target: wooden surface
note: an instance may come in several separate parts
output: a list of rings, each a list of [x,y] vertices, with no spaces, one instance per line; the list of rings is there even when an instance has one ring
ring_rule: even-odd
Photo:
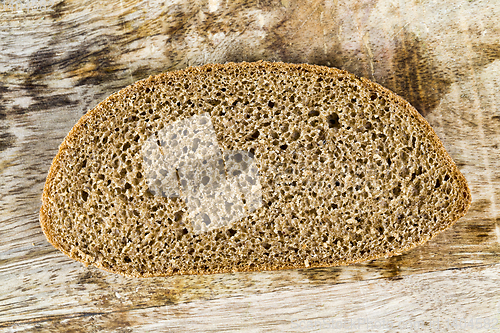
[[[500,332],[500,325],[492,326],[500,317],[500,36],[500,5],[494,1],[389,1],[315,1],[303,4],[297,1],[157,1],[22,1],[16,8],[7,0],[0,9],[0,330],[13,331],[153,331],[214,331],[233,330],[264,331],[370,331],[368,326],[339,327],[340,320],[384,320],[397,326],[381,326],[379,331],[410,331],[421,323],[424,331],[468,331],[453,324],[453,320],[473,319],[471,330]],[[451,228],[423,246],[399,256],[341,268],[145,279],[130,279],[82,266],[64,256],[46,241],[38,222],[40,197],[48,168],[64,136],[83,114],[107,96],[125,86],[153,74],[210,62],[251,61],[260,59],[334,66],[376,81],[407,99],[426,117],[469,182],[474,200],[469,213]]]

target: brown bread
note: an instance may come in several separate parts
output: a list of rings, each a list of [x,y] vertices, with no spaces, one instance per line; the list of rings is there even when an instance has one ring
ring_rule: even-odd
[[[320,66],[257,62],[195,67],[159,75],[138,82],[109,97],[81,118],[62,143],[50,169],[43,193],[40,222],[47,239],[70,258],[122,275],[141,277],[330,266],[341,265],[398,254],[425,242],[457,221],[470,208],[471,196],[466,181],[429,125],[417,111],[404,100],[379,85],[340,70]]]

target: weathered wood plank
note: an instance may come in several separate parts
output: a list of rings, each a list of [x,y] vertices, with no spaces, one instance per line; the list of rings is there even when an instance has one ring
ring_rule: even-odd
[[[357,332],[388,331],[412,332],[416,331],[433,332],[459,332],[468,331],[497,332],[500,328],[500,265],[452,270],[408,276],[398,280],[372,280],[320,286],[301,285],[265,293],[255,291],[250,294],[231,297],[211,297],[186,303],[162,305],[149,304],[130,310],[129,304],[134,300],[117,293],[113,296],[117,304],[111,307],[104,300],[101,306],[90,311],[59,315],[45,316],[30,320],[6,322],[16,331],[35,330],[42,332],[100,331],[113,332],[124,330],[143,331],[177,331],[212,332],[235,331],[264,332],[298,332],[309,331],[332,332]]]
[[[389,283],[385,278],[397,279],[408,275],[499,263],[500,254],[500,161],[499,157],[500,129],[500,21],[500,6],[488,1],[464,1],[453,4],[434,0],[402,3],[391,1],[316,1],[304,4],[297,1],[218,1],[178,2],[142,1],[99,2],[63,0],[37,10],[13,10],[1,5],[0,20],[0,325],[6,326],[49,318],[42,326],[48,329],[77,314],[98,313],[103,315],[83,317],[73,322],[83,324],[97,320],[105,329],[116,318],[132,323],[157,307],[162,309],[158,314],[179,313],[179,321],[165,326],[179,329],[189,313],[207,314],[216,299],[267,299],[269,307],[274,295],[298,289],[306,308],[308,289],[335,287],[331,298],[343,296],[339,283],[378,279],[381,287]],[[428,119],[468,180],[473,194],[473,203],[470,212],[454,226],[427,244],[403,255],[348,267],[160,279],[132,280],[84,267],[66,258],[47,243],[38,225],[40,196],[47,171],[62,139],[81,116],[108,95],[135,81],[156,73],[207,63],[258,59],[305,62],[339,67],[378,82],[405,97]],[[368,293],[359,300],[365,300],[368,309],[376,309],[379,303]],[[227,303],[235,305],[234,318],[246,311],[243,304]],[[251,310],[252,316],[263,318],[266,307]],[[145,328],[159,319],[153,315],[143,320]],[[267,326],[287,329],[271,317]],[[485,295],[498,289],[487,283]],[[353,300],[347,298],[336,306],[345,307]]]

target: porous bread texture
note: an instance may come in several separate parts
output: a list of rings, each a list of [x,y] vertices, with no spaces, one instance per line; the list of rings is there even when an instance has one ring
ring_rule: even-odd
[[[471,197],[466,181],[429,125],[419,113],[405,101],[377,84],[337,69],[310,65],[258,62],[203,66],[158,75],[138,82],[109,97],[81,118],[62,143],[50,169],[44,189],[40,214],[41,226],[49,241],[69,257],[126,276],[141,277],[265,270],[343,265],[397,254],[423,243],[450,226],[465,214],[470,205]],[[225,151],[247,151],[253,154],[259,173],[263,204],[240,220],[226,226],[197,234],[189,220],[186,205],[181,197],[167,197],[153,194],[148,187],[141,150],[146,141],[171,123],[206,112],[210,114],[219,146]]]
[[[253,211],[262,205],[261,189],[258,177],[258,168],[251,153],[243,151],[228,151],[222,152],[218,144],[216,135],[209,112],[201,114],[170,123],[155,135],[151,136],[145,143],[141,152],[149,190],[152,194],[170,197],[183,197],[188,213],[187,217],[193,226],[193,232],[197,234],[228,225],[244,217],[248,211]]]

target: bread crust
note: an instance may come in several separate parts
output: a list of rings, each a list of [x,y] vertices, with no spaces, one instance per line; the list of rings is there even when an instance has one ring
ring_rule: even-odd
[[[437,234],[449,228],[458,220],[465,215],[471,204],[472,199],[470,191],[465,178],[445,149],[441,141],[430,125],[421,114],[404,99],[378,84],[339,69],[307,64],[292,64],[277,62],[258,61],[249,63],[245,62],[240,63],[210,64],[164,73],[144,79],[124,88],[107,98],[83,116],[70,131],[61,144],[48,173],[42,195],[42,204],[39,215],[41,227],[48,241],[56,248],[72,259],[82,262],[87,266],[89,262],[84,262],[77,257],[75,253],[69,251],[56,241],[53,231],[50,227],[51,217],[50,213],[51,197],[57,171],[65,161],[62,156],[63,152],[68,149],[72,149],[77,142],[77,138],[85,134],[85,124],[91,123],[107,112],[106,106],[120,100],[130,93],[153,87],[159,82],[169,79],[174,80],[186,74],[195,75],[223,69],[238,69],[242,71],[249,71],[256,68],[300,72],[310,72],[322,75],[339,76],[348,76],[355,79],[362,88],[376,92],[388,100],[390,104],[397,105],[400,112],[405,112],[411,115],[420,126],[442,156],[459,183],[464,200],[462,206],[450,214],[448,223],[444,227],[428,237],[392,252],[387,252],[383,257],[379,254],[367,255],[357,260],[345,261],[340,260],[327,265],[310,264],[307,268],[342,266],[401,254],[422,244],[433,238]],[[307,267],[302,263],[298,261],[296,265],[278,266],[260,266],[253,268],[233,269],[229,268],[210,272],[196,271],[186,272],[183,274],[209,274],[233,272],[245,272],[267,270],[300,269]],[[140,278],[177,275],[175,274],[153,274],[146,272],[140,274],[136,272],[118,271],[105,267],[98,262],[90,262],[94,266],[112,273],[118,273],[130,277],[142,277]]]

